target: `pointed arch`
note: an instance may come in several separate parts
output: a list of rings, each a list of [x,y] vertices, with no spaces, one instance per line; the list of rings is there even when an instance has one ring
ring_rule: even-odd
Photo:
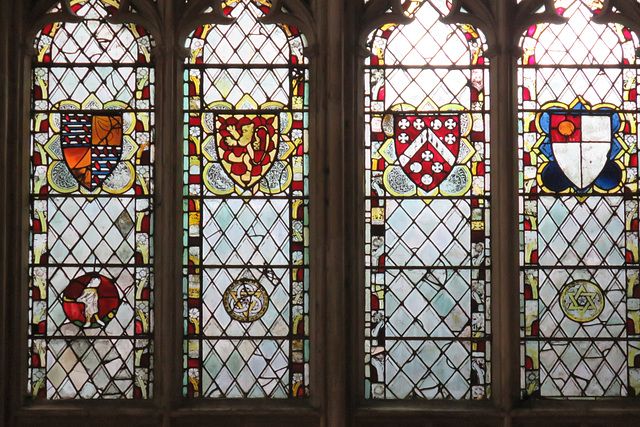
[[[151,50],[155,41],[143,27],[133,24],[116,24],[108,22],[120,7],[118,0],[70,0],[49,10],[50,22],[35,37],[32,65],[31,116],[30,234],[29,269],[29,393],[33,398],[56,399],[137,399],[151,397],[153,388],[153,288],[154,89],[155,73]],[[57,16],[71,20],[54,21]]]
[[[615,3],[574,0],[556,0],[552,7],[564,22],[537,23],[529,27],[520,40],[523,53],[519,61],[519,143],[520,151],[521,247],[522,347],[522,394],[524,398],[591,398],[636,396],[640,390],[637,367],[633,355],[639,350],[634,338],[640,331],[635,320],[640,314],[634,299],[638,269],[637,186],[637,35],[624,25],[613,22],[605,23],[602,16],[615,19]]]
[[[491,380],[487,369],[490,362],[490,315],[486,310],[489,292],[488,261],[489,236],[487,223],[489,188],[486,175],[489,171],[487,122],[488,118],[488,75],[485,38],[479,30],[469,24],[452,24],[443,22],[453,6],[448,1],[399,1],[403,13],[411,21],[403,25],[385,24],[370,34],[367,46],[372,52],[365,62],[365,225],[366,284],[365,327],[366,397],[380,399],[483,399],[488,397]]]
[[[215,25],[206,24],[196,29],[186,40],[187,55],[184,74],[185,124],[185,265],[185,343],[187,362],[184,389],[186,397],[300,397],[308,395],[308,285],[308,138],[308,83],[308,60],[304,55],[305,37],[292,25],[264,23],[278,3],[265,0],[230,0],[219,4],[227,22],[218,18]],[[204,10],[205,15],[214,12],[212,6]]]

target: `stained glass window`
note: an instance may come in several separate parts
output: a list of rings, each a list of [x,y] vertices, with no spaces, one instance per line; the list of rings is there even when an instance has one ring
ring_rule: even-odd
[[[473,26],[445,24],[440,19],[449,13],[452,3],[442,0],[402,1],[405,14],[414,19],[407,25],[388,24],[372,33],[367,44],[372,53],[365,63],[365,184],[366,260],[365,331],[366,397],[377,399],[427,398],[432,399],[482,399],[489,396],[490,313],[487,308],[490,296],[488,262],[488,171],[488,76],[484,37]]]
[[[152,269],[154,96],[154,69],[150,57],[152,39],[141,26],[107,23],[108,17],[118,9],[118,0],[71,0],[71,10],[80,17],[79,22],[58,22],[47,26],[36,36],[32,75],[31,105],[32,111],[31,130],[30,243],[29,266],[31,280],[29,290],[29,391],[34,398],[54,399],[77,398],[87,399],[148,398],[152,393],[153,273]]]
[[[303,56],[304,38],[296,28],[286,25],[264,24],[259,19],[270,12],[271,2],[266,0],[230,0],[223,3],[223,13],[230,18],[227,25],[205,25],[195,30],[187,41],[189,51],[184,74],[185,119],[184,136],[184,272],[185,322],[184,394],[189,397],[296,397],[308,394],[308,138],[308,60]]]
[[[574,0],[559,0],[554,3],[557,13],[568,19],[565,24],[541,24],[530,27],[521,40],[524,53],[519,66],[519,120],[521,233],[522,393],[525,398],[590,398],[637,395],[640,390],[640,292],[638,255],[637,64],[638,38],[629,29],[617,24],[596,24],[593,19],[602,12],[602,2]]]

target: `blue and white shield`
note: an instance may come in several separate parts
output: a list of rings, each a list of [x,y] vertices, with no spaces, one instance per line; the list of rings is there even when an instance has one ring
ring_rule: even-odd
[[[579,189],[587,188],[593,183],[603,170],[607,162],[612,143],[612,116],[608,114],[551,114],[551,134],[552,150],[560,168],[568,179]]]
[[[546,191],[562,191],[571,188],[579,192],[586,192],[594,186],[602,190],[610,190],[620,186],[623,178],[623,169],[616,159],[624,148],[618,133],[621,129],[621,115],[612,108],[591,108],[579,103],[568,109],[555,107],[547,109],[539,115],[539,126],[545,137],[537,149],[550,161],[540,169],[540,181]]]

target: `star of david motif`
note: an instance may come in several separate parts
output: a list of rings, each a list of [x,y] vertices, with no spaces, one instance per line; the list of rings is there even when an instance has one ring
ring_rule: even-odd
[[[232,319],[242,322],[252,322],[262,317],[268,308],[269,300],[268,294],[262,285],[256,280],[246,278],[242,278],[234,281],[225,291],[223,297],[223,303],[226,311]]]
[[[561,293],[561,306],[564,313],[571,319],[578,322],[587,322],[597,318],[603,309],[604,303],[602,292],[597,284],[584,280],[578,280],[565,285]]]

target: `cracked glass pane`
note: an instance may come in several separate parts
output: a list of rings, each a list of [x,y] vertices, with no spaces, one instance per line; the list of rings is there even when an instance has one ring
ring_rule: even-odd
[[[636,359],[640,334],[640,299],[638,255],[637,69],[636,49],[639,38],[621,24],[596,24],[592,18],[604,11],[602,3],[577,0],[556,0],[556,12],[568,20],[563,24],[538,24],[529,28],[521,40],[523,51],[519,69],[519,135],[520,163],[521,305],[522,397],[527,398],[575,398],[590,399],[618,396],[636,396],[640,391],[640,365]]]
[[[78,23],[58,22],[43,28],[35,39],[37,53],[32,64],[31,163],[30,267],[29,392],[35,399],[136,399],[153,397],[153,206],[154,70],[150,55],[153,41],[143,28],[132,24],[112,24],[106,21],[117,9],[118,1],[76,0],[70,3],[73,11],[82,18]]]
[[[191,53],[185,64],[184,83],[185,95],[184,246],[185,362],[184,396],[194,398],[297,398],[309,395],[308,254],[308,96],[309,80],[307,60],[301,52],[306,41],[296,28],[286,25],[263,24],[257,20],[270,12],[271,1],[234,0],[223,3],[223,14],[237,19],[229,25],[206,25],[194,31],[185,45]]]
[[[484,56],[485,39],[473,26],[443,24],[440,19],[453,6],[447,1],[409,0],[401,2],[406,14],[415,19],[407,25],[387,24],[370,34],[368,44],[371,54],[365,65],[365,138],[366,208],[365,263],[366,274],[365,317],[365,396],[372,399],[485,399],[490,397],[490,348],[491,340],[489,252],[489,203],[488,112],[489,104],[487,60]]]

